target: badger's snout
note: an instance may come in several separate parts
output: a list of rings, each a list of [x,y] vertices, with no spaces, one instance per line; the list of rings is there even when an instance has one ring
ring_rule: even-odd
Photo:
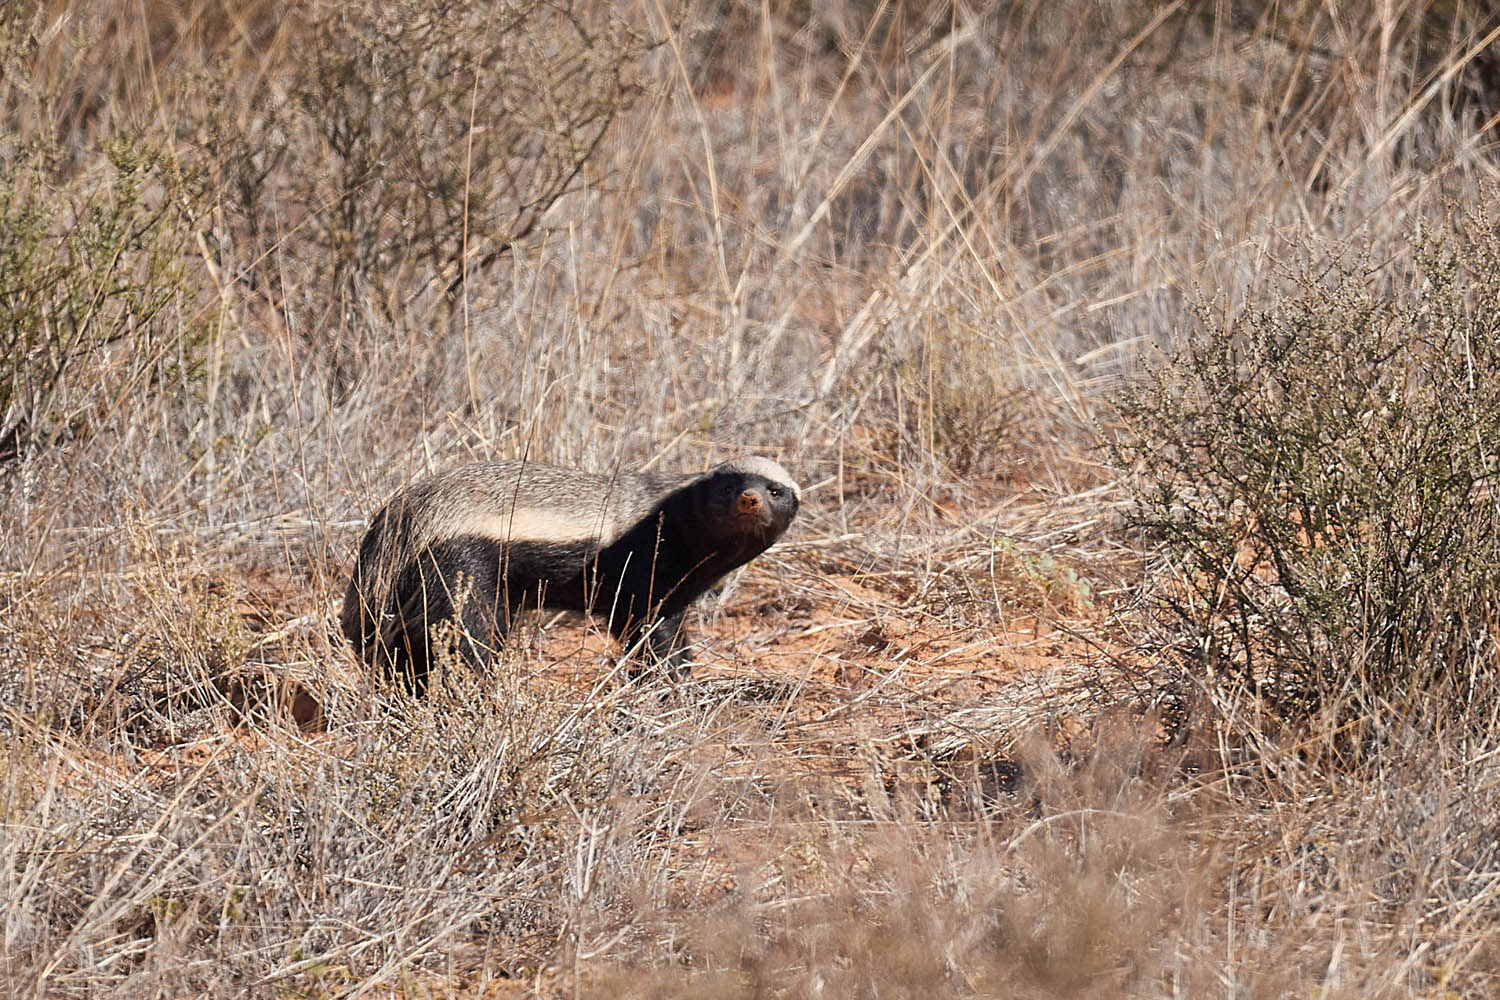
[[[740,516],[761,519],[769,516],[768,506],[757,489],[751,488],[743,491],[738,498],[737,507]]]

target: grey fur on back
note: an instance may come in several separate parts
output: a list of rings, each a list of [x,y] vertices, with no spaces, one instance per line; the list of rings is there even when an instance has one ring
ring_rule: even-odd
[[[571,541],[590,540],[604,545],[646,514],[662,495],[694,478],[677,475],[651,476],[623,473],[610,476],[522,461],[500,461],[468,465],[400,489],[391,499],[421,513],[419,533],[406,541],[416,551],[432,541],[461,534],[479,534],[499,540],[509,539]]]

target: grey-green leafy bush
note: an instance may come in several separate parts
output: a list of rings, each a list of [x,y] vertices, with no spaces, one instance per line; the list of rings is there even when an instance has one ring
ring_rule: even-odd
[[[1218,685],[1250,688],[1292,717],[1326,708],[1365,713],[1420,698],[1439,699],[1457,710],[1490,700],[1500,614],[1500,516],[1496,486],[1500,444],[1500,243],[1484,219],[1417,247],[1413,268],[1336,266],[1302,277],[1300,291],[1277,306],[1222,325],[1200,313],[1201,331],[1179,357],[1123,402],[1124,432],[1116,443],[1116,458],[1134,471],[1136,520],[1163,544],[1170,565],[1153,591],[1181,649]]]
[[[207,332],[196,317],[196,298],[184,254],[191,236],[192,189],[173,158],[146,143],[121,138],[102,143],[103,164],[95,170],[56,181],[43,158],[23,146],[0,158],[0,461],[33,444],[89,433],[116,413],[134,392],[160,390],[193,365]]]

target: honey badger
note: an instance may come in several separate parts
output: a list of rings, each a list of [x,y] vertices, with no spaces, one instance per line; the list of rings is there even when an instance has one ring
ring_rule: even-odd
[[[390,670],[420,694],[432,661],[445,649],[482,668],[516,612],[543,607],[601,614],[626,651],[642,641],[648,655],[675,673],[686,673],[688,659],[680,629],[685,609],[723,576],[763,552],[783,534],[799,509],[799,491],[786,470],[770,459],[749,457],[725,463],[698,477],[656,473],[608,476],[528,462],[506,461],[474,464],[413,483],[396,492],[373,518],[359,548],[341,619],[342,631],[365,661]]]

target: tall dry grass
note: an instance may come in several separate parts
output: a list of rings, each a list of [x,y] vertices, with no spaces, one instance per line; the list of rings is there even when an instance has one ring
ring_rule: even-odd
[[[1488,197],[1495,170],[1494,24],[1464,5],[1393,0],[1372,12],[1317,4],[1175,3],[558,5],[52,3],[0,7],[3,194],[0,455],[1,978],[14,996],[459,994],[1207,996],[1483,996],[1495,988],[1495,724],[1410,707],[1374,728],[1379,750],[1351,755],[1336,723],[1280,725],[1242,691],[1217,690],[1132,646],[1131,598],[1149,584],[1151,539],[1124,527],[1125,493],[1099,445],[1117,388],[1181,347],[1202,315],[1225,325],[1294,291],[1301,264],[1360,249],[1401,282],[1413,235]],[[490,678],[456,678],[427,704],[371,688],[330,623],[357,531],[378,499],[406,478],[475,458],[520,455],[599,469],[653,463],[696,469],[741,450],[774,454],[814,488],[795,533],[754,571],[773,615],[856,619],[887,670],[846,690],[800,676],[710,676],[689,691],[627,685],[589,645],[569,660],[570,684],[520,643]],[[1023,623],[1065,617],[1099,652],[1073,655],[1061,677],[1022,677],[969,706],[912,677],[944,655],[889,639],[903,625],[1026,649]],[[831,587],[834,575],[864,582],[879,600]]]

